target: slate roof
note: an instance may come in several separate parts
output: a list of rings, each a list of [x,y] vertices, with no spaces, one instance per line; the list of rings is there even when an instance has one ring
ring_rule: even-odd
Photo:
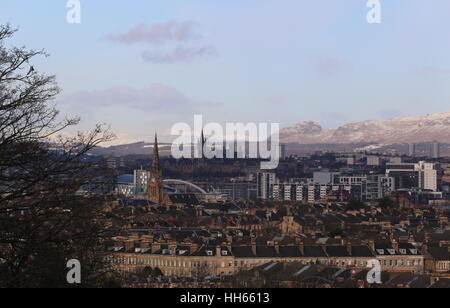
[[[374,257],[374,255],[372,251],[366,246],[352,246],[352,256],[357,257]]]
[[[428,250],[428,252],[434,260],[441,261],[445,261],[450,260],[450,253],[448,248],[442,247],[429,247]]]
[[[291,258],[296,257],[302,257],[302,254],[299,248],[299,246],[280,246],[279,251],[281,252],[279,253],[281,257]]]
[[[350,255],[350,253],[348,251],[347,247],[343,246],[328,246],[326,249],[327,254],[331,257],[349,257]]]
[[[399,243],[399,249],[394,249],[394,248],[391,243],[383,242],[378,242],[375,246],[375,251],[378,256],[386,256],[407,255],[411,256],[416,255],[420,255],[422,254],[416,247],[409,243]]]
[[[277,253],[277,252],[274,246],[257,246],[256,249],[256,253],[257,257],[266,258],[276,258],[281,256]]]
[[[192,253],[192,256],[216,256],[217,254],[217,250],[215,246],[202,246],[200,249],[195,252]],[[227,247],[223,246],[222,245],[220,250],[222,256],[231,256],[231,253]]]
[[[305,246],[304,249],[304,256],[307,257],[327,257],[327,255],[323,249],[322,246]]]
[[[181,204],[194,205],[199,204],[199,201],[195,195],[196,194],[186,194],[188,193],[180,194],[176,193],[174,194],[170,194],[168,195],[172,203],[177,204]]]
[[[244,258],[252,258],[256,256],[253,254],[251,246],[234,246],[236,247],[232,247],[232,254],[237,257]]]

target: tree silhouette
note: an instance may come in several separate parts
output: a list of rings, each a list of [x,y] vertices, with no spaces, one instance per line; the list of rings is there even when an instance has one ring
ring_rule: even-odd
[[[105,277],[109,271],[104,255],[105,235],[105,224],[108,218],[103,208],[108,201],[107,197],[93,194],[79,194],[85,185],[95,186],[100,175],[106,180],[110,178],[108,174],[102,174],[103,169],[93,162],[89,162],[86,154],[97,145],[114,137],[103,125],[97,125],[94,130],[87,133],[78,133],[76,137],[66,138],[61,136],[62,130],[79,122],[79,118],[61,118],[52,101],[60,91],[54,77],[40,74],[30,62],[36,57],[48,57],[45,52],[5,46],[5,42],[14,35],[15,31],[8,25],[0,26],[0,287],[68,287],[66,279],[66,262],[70,259],[79,259],[82,267],[82,286],[99,286],[106,281]]]

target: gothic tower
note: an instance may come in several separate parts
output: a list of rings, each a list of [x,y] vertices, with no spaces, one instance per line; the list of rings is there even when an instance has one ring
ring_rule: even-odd
[[[158,143],[157,135],[155,133],[155,141],[153,151],[153,157],[152,166],[150,172],[150,177],[148,183],[148,197],[149,201],[159,204],[164,205],[166,204],[168,199],[166,194],[164,192],[163,180],[162,175],[162,170],[160,166],[159,150]]]

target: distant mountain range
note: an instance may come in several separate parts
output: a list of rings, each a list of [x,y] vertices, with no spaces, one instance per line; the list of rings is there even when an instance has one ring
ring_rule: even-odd
[[[361,143],[399,144],[403,143],[424,142],[438,141],[444,143],[450,143],[450,111],[422,116],[411,116],[391,119],[384,121],[376,121],[372,120],[346,124],[337,128],[323,129],[319,123],[311,121],[306,121],[289,128],[285,128],[281,130],[280,138],[283,143],[315,144],[338,144]]]
[[[378,149],[395,145],[395,149],[407,152],[407,148],[403,148],[399,145],[410,143],[422,143],[435,141],[450,144],[450,111],[423,116],[412,116],[392,119],[385,121],[365,121],[346,124],[334,129],[324,129],[318,122],[307,121],[291,127],[282,129],[280,137],[282,143],[290,143],[289,153],[312,153],[317,150],[331,150],[352,151],[356,149],[368,149],[374,145]],[[146,155],[150,157],[152,152],[153,144],[144,142],[135,143],[95,148],[92,153],[99,155],[116,155],[120,156],[131,155]],[[160,156],[169,156],[171,144],[160,144]],[[447,147],[443,150],[448,152]]]
[[[97,147],[93,149],[92,154],[108,156],[111,155],[123,156],[128,155],[146,155],[150,158],[153,151],[153,143],[137,142],[137,143],[109,146],[111,147]],[[166,156],[170,155],[171,145],[165,144],[160,144],[159,146],[160,156]]]

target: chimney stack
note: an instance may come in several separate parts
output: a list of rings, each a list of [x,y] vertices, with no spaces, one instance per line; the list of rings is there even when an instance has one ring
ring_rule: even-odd
[[[252,238],[251,243],[251,248],[252,252],[256,257],[257,252],[256,245],[256,240]]]
[[[352,243],[348,241],[346,245],[347,251],[350,256],[352,256]]]
[[[397,240],[396,239],[392,239],[391,243],[394,250],[395,249],[397,252],[399,249],[399,244]]]
[[[152,253],[154,253],[160,250],[161,250],[161,244],[158,242],[154,242],[152,246],[151,245],[151,249]]]
[[[371,251],[371,252],[375,253],[376,248],[375,246],[375,242],[372,240],[368,242],[369,248]]]
[[[274,244],[274,248],[277,254],[281,253],[280,252],[280,247],[279,242],[275,242]]]
[[[301,242],[299,244],[299,249],[302,256],[306,255],[305,254],[304,248],[304,244],[305,243]]]
[[[216,257],[218,257],[222,256],[221,249],[222,251],[221,246],[216,246]]]
[[[170,242],[169,243],[169,250],[171,255],[176,255],[176,253],[177,243],[172,241]]]

